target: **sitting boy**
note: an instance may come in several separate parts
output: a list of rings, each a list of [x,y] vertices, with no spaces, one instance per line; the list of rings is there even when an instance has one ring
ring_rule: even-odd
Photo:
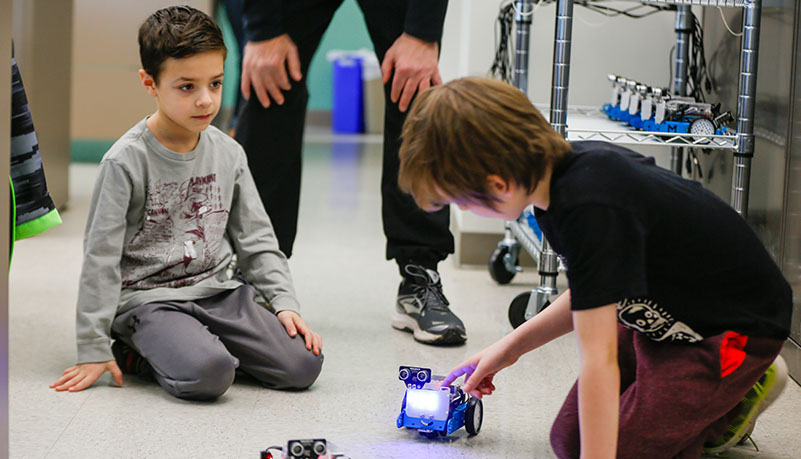
[[[122,372],[152,377],[170,394],[184,399],[213,399],[224,393],[233,382],[236,368],[259,380],[264,386],[277,389],[301,389],[310,386],[322,371],[321,337],[310,329],[297,313],[299,307],[285,256],[279,250],[272,226],[259,198],[242,147],[210,124],[220,108],[225,48],[220,30],[209,16],[191,7],[175,6],[156,11],[140,26],[141,81],[148,93],[156,99],[158,109],[123,135],[104,156],[94,190],[84,238],[84,260],[80,280],[77,313],[78,364],[64,371],[63,376],[51,386],[57,390],[78,391],[90,386],[107,370],[122,385]],[[227,270],[235,254],[240,277],[231,278]],[[256,301],[265,298],[271,310]]]
[[[745,219],[701,185],[656,166],[653,160],[605,142],[565,142],[519,90],[498,81],[467,77],[429,90],[419,95],[404,125],[399,182],[423,209],[435,209],[449,202],[480,215],[514,220],[531,204],[543,232],[557,252],[565,256],[569,288],[546,309],[491,346],[474,355],[450,372],[444,385],[465,374],[465,390],[478,397],[494,392],[493,376],[527,352],[571,331],[577,332],[580,363],[579,376],[554,423],[550,438],[557,457],[698,458],[704,449],[717,453],[738,443],[752,429],[755,418],[781,391],[787,378],[786,367],[778,354],[789,333],[792,289]]]

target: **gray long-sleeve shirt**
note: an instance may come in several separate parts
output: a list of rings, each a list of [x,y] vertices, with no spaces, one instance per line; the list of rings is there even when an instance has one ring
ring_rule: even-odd
[[[143,119],[118,140],[104,156],[95,185],[84,237],[84,258],[79,287],[76,330],[79,363],[113,360],[110,348],[111,323],[116,315],[142,304],[159,301],[183,301],[209,297],[241,286],[242,282],[228,276],[227,269],[233,254],[237,253],[237,265],[244,276],[276,311],[299,309],[286,259],[280,250],[270,221],[264,209],[248,167],[244,151],[240,145],[214,127],[202,131],[197,147],[189,153],[175,153],[162,146],[149,131]]]

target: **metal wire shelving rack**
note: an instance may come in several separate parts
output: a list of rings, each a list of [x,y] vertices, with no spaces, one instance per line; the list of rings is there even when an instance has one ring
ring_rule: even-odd
[[[684,148],[693,147],[732,150],[734,157],[730,205],[743,217],[747,217],[751,164],[754,154],[754,120],[757,68],[762,0],[635,0],[643,4],[676,5],[676,52],[673,63],[673,94],[686,96],[692,21],[691,6],[743,8],[743,29],[741,41],[737,107],[735,116],[736,134],[706,136],[695,134],[684,134],[638,131],[610,120],[596,107],[568,107],[569,77],[573,19],[573,0],[556,0],[554,51],[550,106],[540,108],[549,114],[552,127],[568,140],[605,140],[613,143],[663,146],[671,148],[670,168],[681,174]],[[517,326],[543,309],[558,292],[556,285],[557,272],[564,267],[546,239],[539,240],[528,227],[523,218],[506,223],[505,236],[490,259],[490,271],[499,282],[511,280],[517,269],[518,256],[521,246],[528,251],[537,262],[540,276],[539,287],[517,296],[510,306],[508,315],[513,326]],[[534,0],[515,0],[515,17],[517,46],[514,58],[514,86],[527,93],[529,40],[534,4]],[[504,277],[501,268],[505,268],[510,275]]]

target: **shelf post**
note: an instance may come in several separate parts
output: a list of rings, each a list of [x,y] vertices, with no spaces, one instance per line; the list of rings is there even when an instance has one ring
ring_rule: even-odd
[[[573,0],[558,0],[557,4],[553,64],[550,121],[554,129],[566,138],[567,132],[568,92],[572,32]]]
[[[533,0],[515,0],[515,18],[516,30],[515,51],[513,75],[513,85],[527,95],[528,71],[528,60],[530,41],[530,29],[532,21],[533,11]],[[518,253],[520,245],[515,243],[515,238],[512,232],[511,226],[511,222],[507,221],[505,223],[504,239],[500,244],[506,245],[511,252]]]
[[[557,4],[554,49],[550,117],[550,121],[554,129],[563,137],[567,138],[567,121],[569,74],[572,33],[573,0],[558,0]],[[540,276],[540,284],[532,292],[525,313],[525,319],[528,320],[550,303],[550,298],[558,294],[556,283],[558,272],[558,260],[557,255],[543,235],[541,246],[542,251],[539,259],[538,268]]]
[[[513,76],[513,85],[527,95],[529,49],[530,47],[530,30],[532,22],[533,10],[533,0],[516,0],[515,16],[516,30],[515,55],[515,64]]]
[[[673,73],[672,90],[675,95],[682,96],[687,96],[687,79],[689,63],[689,55],[691,39],[691,35],[694,23],[693,16],[690,5],[677,5],[675,32],[676,32],[676,41],[675,58],[673,63],[674,69]],[[681,176],[684,153],[684,149],[680,147],[672,147],[670,154],[670,169]]]
[[[743,218],[747,217],[749,194],[751,163],[754,153],[754,119],[760,23],[761,19],[761,0],[747,0],[743,14],[743,31],[741,47],[737,110],[737,147],[734,154],[734,167],[732,181],[731,205]]]

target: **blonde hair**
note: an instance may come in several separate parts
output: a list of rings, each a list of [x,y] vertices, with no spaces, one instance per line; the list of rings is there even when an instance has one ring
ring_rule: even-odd
[[[412,194],[418,206],[428,211],[436,210],[448,201],[480,204],[492,208],[496,200],[487,188],[487,177],[493,174],[533,192],[546,170],[555,164],[571,150],[570,146],[549,124],[521,91],[503,82],[486,78],[471,77],[455,80],[440,86],[433,87],[419,94],[403,126],[398,183],[402,190]]]

